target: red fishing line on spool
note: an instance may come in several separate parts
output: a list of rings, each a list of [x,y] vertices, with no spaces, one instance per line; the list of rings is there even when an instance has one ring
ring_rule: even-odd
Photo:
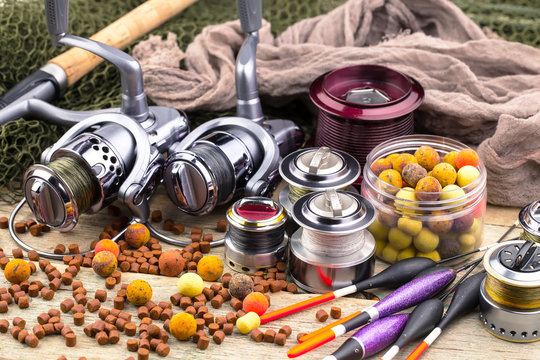
[[[318,122],[315,139],[315,146],[326,146],[347,152],[356,158],[363,167],[367,155],[376,145],[392,138],[404,135],[412,134],[414,129],[413,112],[422,102],[424,98],[424,91],[421,85],[414,79],[387,67],[376,65],[356,65],[335,70],[321,76],[314,81],[310,88],[310,98],[319,109]]]

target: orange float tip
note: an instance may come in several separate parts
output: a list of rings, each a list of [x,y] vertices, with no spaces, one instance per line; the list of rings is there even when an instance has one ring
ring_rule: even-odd
[[[419,344],[415,350],[405,359],[408,360],[415,360],[419,359],[424,352],[428,349],[429,345],[425,342],[423,340],[423,342]]]
[[[335,339],[335,334],[332,330],[328,330],[324,332],[312,337],[306,341],[295,346],[290,349],[287,354],[289,358],[294,358],[304,354],[325,344]]]

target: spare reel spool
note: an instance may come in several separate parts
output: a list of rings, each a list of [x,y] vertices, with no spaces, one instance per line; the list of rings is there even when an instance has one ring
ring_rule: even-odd
[[[316,79],[310,87],[310,98],[319,109],[318,122],[315,139],[315,146],[325,146],[347,152],[353,156],[364,166],[366,157],[375,146],[387,140],[400,136],[413,134],[414,128],[413,111],[417,109],[424,100],[424,88],[414,79],[402,73],[384,66],[374,65],[356,65],[338,69],[325,74]]]
[[[488,331],[496,337],[513,342],[531,342],[540,340],[540,245],[540,202],[536,201],[522,209],[519,216],[520,223],[524,231],[521,237],[525,240],[509,241],[489,250],[485,255],[483,261],[487,274],[480,290],[480,318]]]
[[[236,271],[250,274],[273,267],[280,261],[285,261],[288,239],[285,233],[285,226],[287,215],[283,207],[271,199],[263,197],[246,197],[235,202],[227,212],[226,217],[229,223],[229,229],[224,238],[225,249],[224,249],[226,261],[231,268]]]
[[[375,259],[375,240],[366,228],[375,220],[375,209],[369,201],[360,195],[345,191],[327,190],[323,192],[312,192],[302,197],[293,205],[292,217],[301,226],[291,237],[289,247],[289,269],[294,282],[301,288],[309,292],[324,293],[342,288],[367,278],[373,274]]]
[[[280,165],[279,170],[281,176],[288,184],[279,192],[279,203],[284,207],[288,214],[291,214],[293,210],[293,204],[301,197],[311,192],[321,191],[328,189],[344,190],[356,192],[356,189],[349,186],[361,175],[361,169],[360,165],[356,159],[350,155],[342,151],[328,148],[323,146],[319,148],[308,148],[295,151],[284,158]],[[287,224],[287,234],[291,235],[299,227],[290,217]]]

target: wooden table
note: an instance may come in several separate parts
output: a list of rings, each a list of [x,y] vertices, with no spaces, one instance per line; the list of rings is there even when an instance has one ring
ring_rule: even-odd
[[[518,344],[499,340],[482,328],[477,311],[452,324],[429,350],[424,354],[423,359],[499,359],[516,360],[540,358],[540,342],[528,344]],[[310,332],[322,326],[315,318],[316,311],[321,308],[329,310],[330,305],[326,304],[261,326],[261,330],[272,329],[277,330],[284,325],[290,325],[294,330],[285,347],[266,343],[256,343],[247,336],[242,335],[236,331],[219,346],[212,342],[207,350],[201,351],[190,341],[184,343],[170,338],[171,351],[169,359],[266,359],[286,358],[286,351],[296,344],[296,334],[300,332]],[[84,335],[82,327],[74,326],[72,315],[62,314],[62,321],[74,329],[77,336],[77,347],[67,348],[61,335],[49,336],[41,340],[39,346],[33,349],[19,343],[8,334],[0,334],[0,359],[55,359],[63,354],[69,359],[78,359],[81,355],[91,359],[124,359],[137,354],[128,352],[126,348],[127,337],[122,332],[119,344],[99,346],[94,339]],[[90,242],[97,238],[102,228],[114,219],[103,212],[99,214],[82,216],[78,225],[73,231],[66,233],[51,232],[38,237],[24,234],[21,238],[40,249],[51,251],[60,241],[66,245],[76,243],[83,250],[87,249]],[[174,208],[163,192],[159,192],[152,200],[151,208],[163,210],[164,219],[171,218],[186,225],[185,235],[177,237],[188,240],[190,226],[202,226],[205,231],[214,233],[216,238],[221,238],[224,234],[215,232],[216,221],[223,217],[225,208],[218,209],[213,215],[202,217],[192,217],[181,213]],[[51,308],[58,308],[61,301],[71,296],[71,287],[63,285],[51,301],[45,301],[41,297],[33,298],[28,309],[21,310],[14,304],[10,304],[8,313],[0,315],[9,320],[16,316],[26,319],[28,330],[37,324],[37,315]],[[517,218],[519,209],[487,206],[484,244],[494,242]],[[149,282],[153,288],[153,301],[169,301],[169,296],[176,293],[176,278],[142,274],[122,273],[122,283],[137,279],[143,279]],[[91,299],[96,289],[105,289],[104,279],[96,276],[90,268],[82,268],[76,279],[82,281]],[[292,294],[281,292],[271,295],[271,310],[314,296],[309,294]],[[369,305],[372,301],[348,297],[335,300],[331,304],[340,307],[345,315]],[[300,358],[301,359],[319,359],[334,351],[347,337],[344,336]],[[0,230],[0,245],[9,257],[15,245],[7,230]],[[232,310],[227,303],[220,309],[209,309],[216,317]],[[8,216],[14,206],[0,203],[0,216]],[[24,207],[16,220],[25,220],[33,217],[28,208]],[[38,269],[29,280],[39,280],[48,283],[44,273]],[[104,307],[113,308],[112,301],[118,287],[108,291],[109,295]],[[97,320],[97,313],[92,314],[87,311],[85,315],[85,325]],[[410,345],[395,359],[404,359],[415,346]],[[133,312],[137,324],[136,308],[129,303],[124,311]],[[223,256],[223,247],[212,248],[212,253]],[[9,287],[9,283],[1,275],[0,287]],[[61,271],[66,267],[62,262],[53,262]],[[150,359],[160,358],[156,353],[151,352]],[[519,230],[514,230],[510,236],[517,236]],[[167,244],[163,244],[165,250],[173,247]],[[377,270],[383,269],[383,265],[378,263]],[[175,313],[180,308],[174,307]]]

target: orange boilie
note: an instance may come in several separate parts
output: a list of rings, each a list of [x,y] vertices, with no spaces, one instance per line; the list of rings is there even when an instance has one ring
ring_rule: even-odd
[[[145,245],[149,241],[150,237],[150,233],[148,229],[144,224],[139,223],[135,223],[128,226],[124,235],[125,241],[133,248],[137,249]]]
[[[255,312],[260,316],[265,313],[269,306],[268,301],[264,294],[257,292],[252,292],[245,297],[243,301],[243,309],[246,313],[251,312]]]
[[[173,250],[169,250],[162,253],[159,259],[159,268],[162,275],[174,277],[179,275],[183,271],[185,264],[185,262],[179,251]]]
[[[108,251],[112,253],[118,258],[120,251],[119,246],[113,241],[109,239],[104,239],[99,241],[96,245],[94,250],[95,254],[96,254],[102,251]]]

